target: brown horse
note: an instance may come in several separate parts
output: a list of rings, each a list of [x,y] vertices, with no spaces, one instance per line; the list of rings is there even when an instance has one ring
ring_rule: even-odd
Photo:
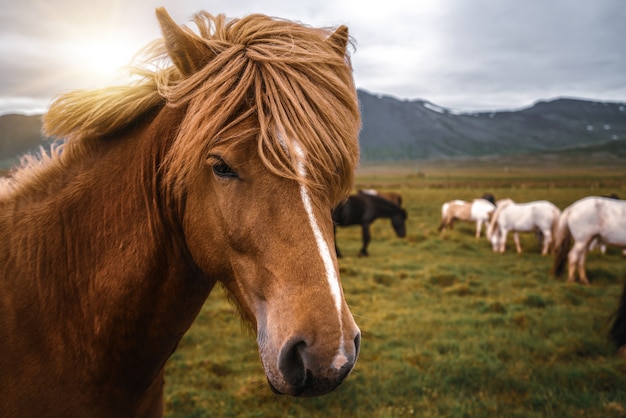
[[[375,189],[362,189],[358,190],[358,194],[367,194],[381,197],[390,201],[398,206],[402,206],[402,196],[400,193],[389,191],[382,192]]]
[[[355,366],[361,336],[343,296],[333,244],[332,209],[349,194],[358,157],[359,110],[347,48],[349,40],[346,26],[331,32],[260,15],[231,20],[201,12],[195,18],[198,31],[176,25],[162,8],[156,11],[165,39],[147,49],[145,61],[136,67],[141,78],[136,84],[100,90],[69,93],[54,102],[44,120],[46,134],[66,139],[65,144],[39,159],[29,158],[0,187],[0,417],[73,416],[81,417],[162,416],[164,364],[194,320],[215,284],[220,281],[257,334],[259,353],[271,388],[278,393],[305,396],[321,395],[335,389]]]

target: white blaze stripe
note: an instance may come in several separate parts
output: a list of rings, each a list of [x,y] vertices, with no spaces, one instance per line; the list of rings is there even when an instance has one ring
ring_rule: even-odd
[[[337,311],[341,334],[339,351],[333,364],[334,367],[339,368],[344,365],[347,360],[344,354],[344,346],[343,327],[341,314],[342,304],[341,291],[337,274],[329,246],[323,236],[315,216],[313,210],[309,194],[304,184],[300,184],[300,190],[302,201],[310,223],[326,272],[326,276]],[[297,155],[297,164],[298,174],[303,177],[306,177],[306,172],[303,160],[305,157],[303,151],[297,142],[293,142]]]
[[[341,292],[337,275],[334,265],[330,250],[327,243],[323,237],[313,212],[309,195],[305,186],[304,185],[300,185],[301,196],[317,243],[319,252],[324,264],[326,272],[326,276],[329,283],[332,295],[337,309],[340,314],[341,310],[342,304],[341,297]]]
[[[337,310],[341,314],[341,291],[338,278],[329,247],[322,234],[312,208],[310,197],[304,184],[300,184],[300,189],[302,201],[315,237],[319,252],[325,267],[326,275]],[[296,141],[294,144],[298,160],[297,164],[298,174],[303,177],[306,177],[306,172],[303,161],[304,157],[304,152]]]
[[[320,255],[324,264],[326,272],[326,277],[328,282],[338,315],[338,319],[340,331],[339,349],[332,363],[333,368],[339,369],[349,361],[344,354],[344,341],[342,317],[341,310],[342,306],[341,295],[341,291],[337,274],[328,244],[323,237],[313,211],[309,195],[305,186],[301,183],[300,189],[302,200],[309,219],[310,224],[313,231]]]

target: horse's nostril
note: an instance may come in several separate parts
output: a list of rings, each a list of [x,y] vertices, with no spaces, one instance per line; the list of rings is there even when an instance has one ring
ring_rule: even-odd
[[[294,386],[296,389],[301,388],[306,385],[307,375],[302,352],[306,346],[305,342],[301,340],[294,340],[286,344],[281,350],[279,357],[278,369],[288,383]]]
[[[278,369],[286,386],[286,392],[294,396],[315,396],[330,392],[345,379],[353,368],[360,350],[361,336],[359,331],[353,339],[354,347],[349,348],[346,353],[343,348],[331,353],[322,354],[319,347],[308,345],[303,339],[293,338],[283,345],[278,357]],[[332,353],[332,357],[327,356]]]

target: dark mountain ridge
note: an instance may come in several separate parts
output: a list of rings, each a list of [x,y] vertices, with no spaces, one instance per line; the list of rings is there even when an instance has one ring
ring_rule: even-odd
[[[388,96],[372,94],[360,89],[358,95],[362,112],[363,126],[360,134],[361,158],[363,162],[441,159],[543,153],[615,142],[621,144],[626,137],[626,103],[600,102],[567,98],[539,101],[530,107],[518,110],[468,113],[460,113],[436,105],[424,100],[401,100]],[[47,145],[41,135],[41,116],[5,115],[0,117],[0,168],[14,165],[19,156]]]
[[[372,161],[407,159],[438,159],[442,158],[521,154],[572,148],[626,138],[626,103],[610,103],[562,98],[546,101],[539,101],[532,106],[521,110],[467,113],[457,113],[423,100],[403,101],[387,96],[375,95],[359,90],[363,124],[360,140],[363,160]]]
[[[5,166],[10,163],[16,161],[19,156],[37,149],[46,143],[42,140],[41,127],[41,115],[31,116],[12,114],[0,116],[0,167]]]

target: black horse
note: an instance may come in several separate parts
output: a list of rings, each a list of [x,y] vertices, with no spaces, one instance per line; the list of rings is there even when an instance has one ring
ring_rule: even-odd
[[[347,200],[332,211],[332,216],[335,226],[335,245],[337,256],[341,258],[341,253],[336,243],[336,226],[362,225],[362,233],[363,245],[358,256],[368,256],[367,247],[371,238],[369,227],[372,222],[378,218],[389,218],[398,237],[403,238],[406,234],[406,229],[405,222],[407,218],[407,214],[406,210],[386,199],[375,195],[364,194],[350,195]]]

